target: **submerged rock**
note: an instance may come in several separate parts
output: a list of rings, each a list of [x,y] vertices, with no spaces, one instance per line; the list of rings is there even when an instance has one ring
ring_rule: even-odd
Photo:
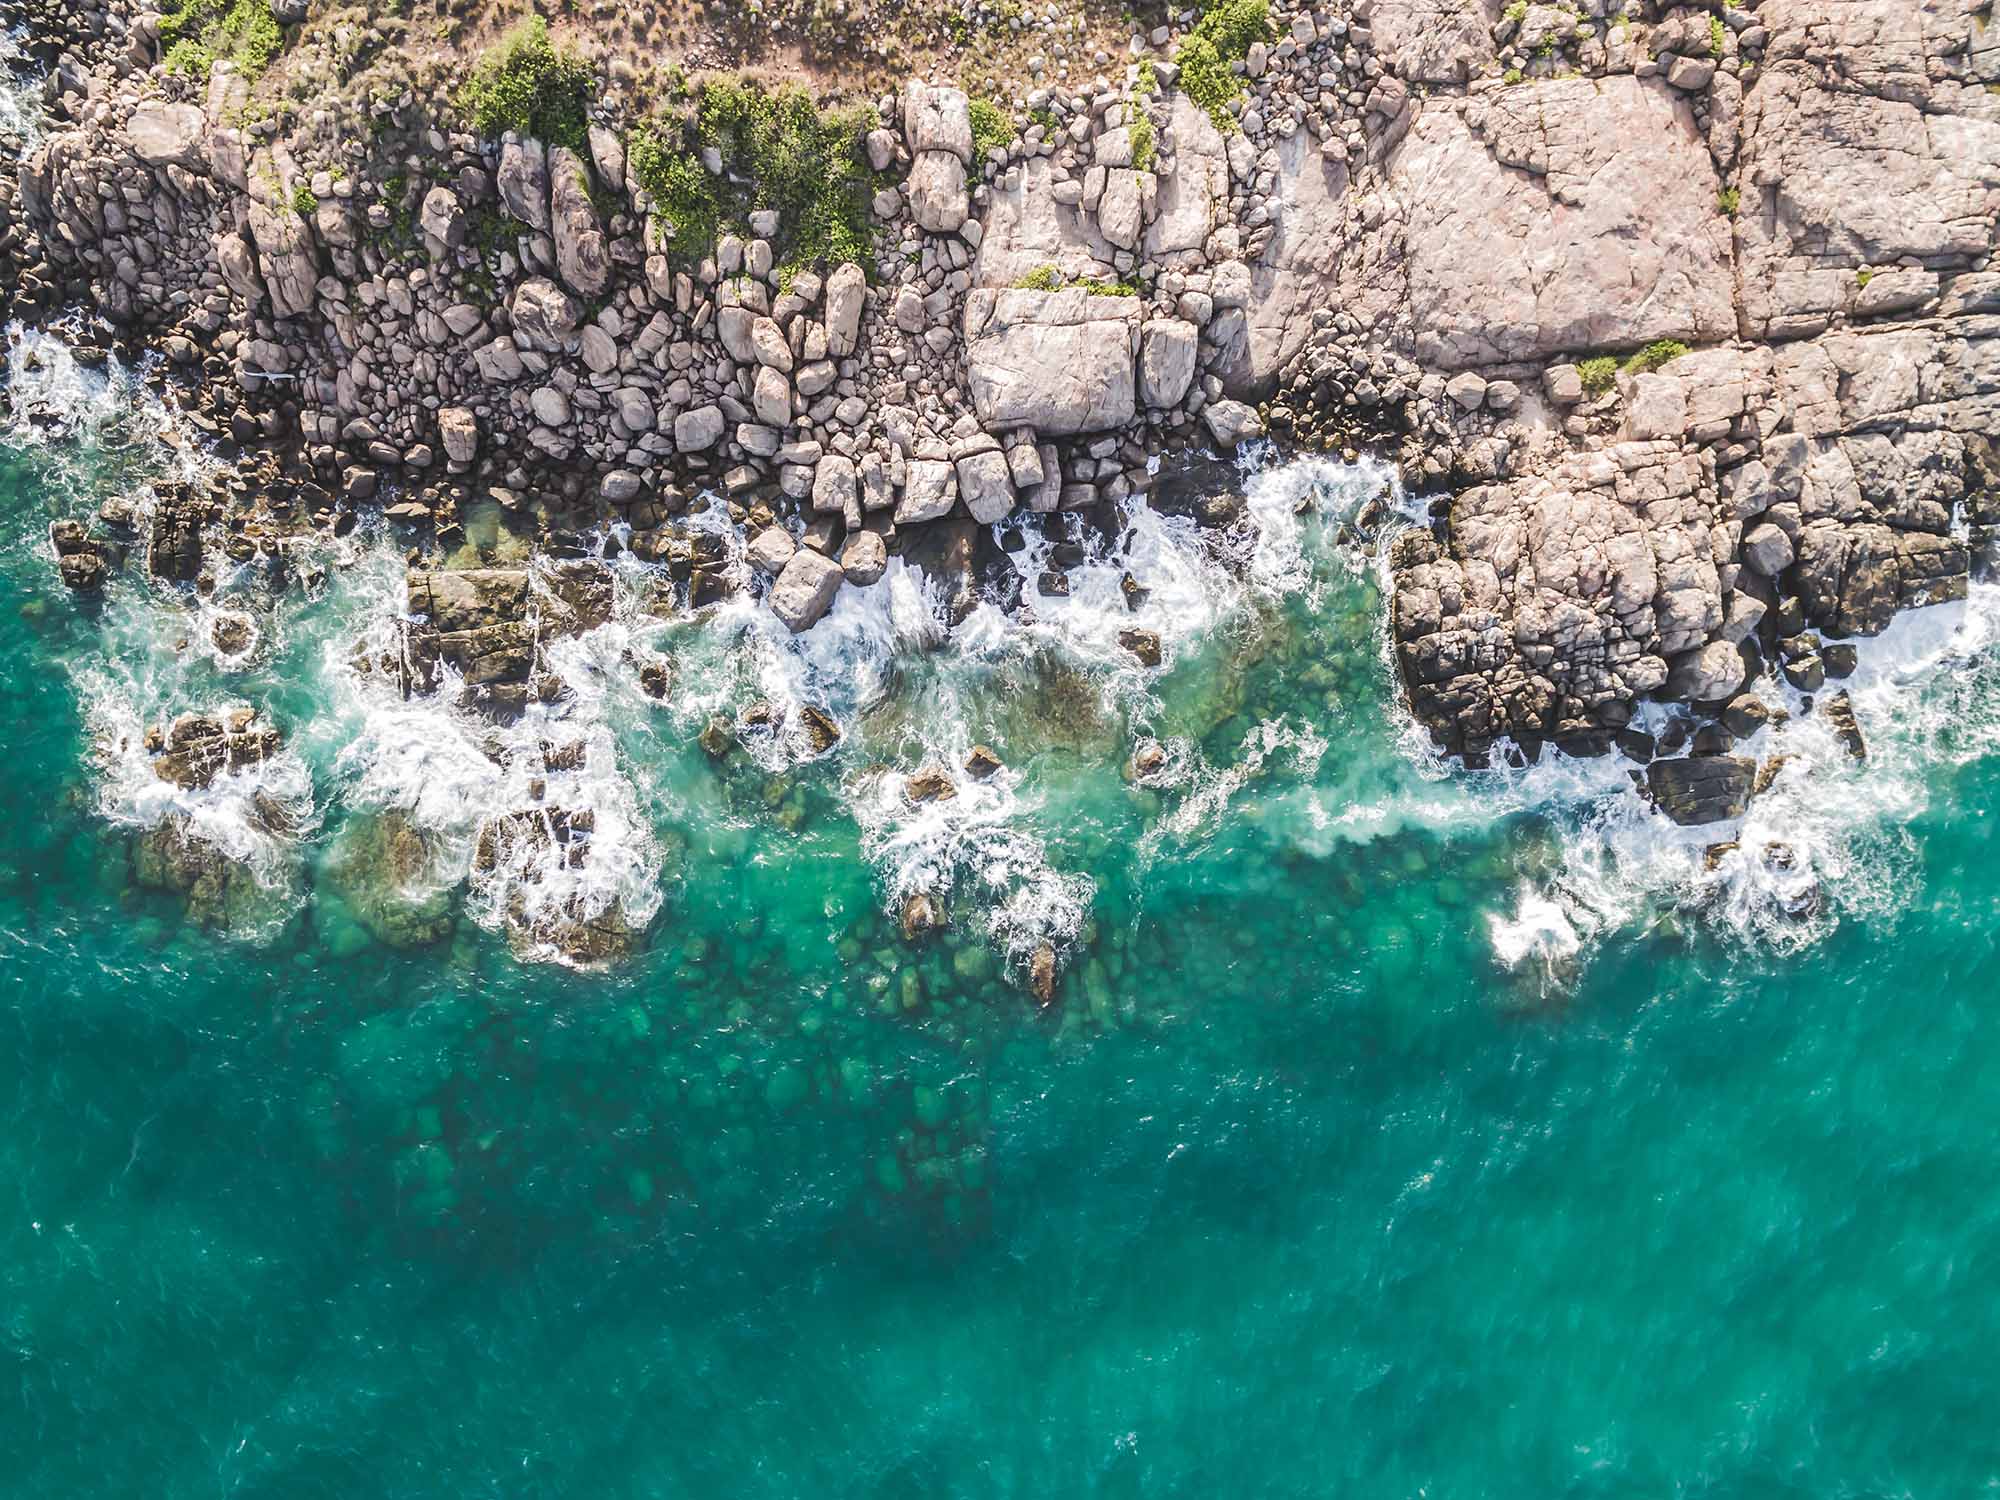
[[[397,808],[375,813],[356,813],[343,824],[327,861],[326,874],[344,906],[377,941],[395,948],[418,948],[448,939],[454,931],[451,890],[436,868],[434,852],[407,813]]]

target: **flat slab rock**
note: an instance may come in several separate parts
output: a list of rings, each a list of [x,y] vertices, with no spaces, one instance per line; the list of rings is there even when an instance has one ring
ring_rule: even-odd
[[[1576,349],[1631,348],[1665,337],[1710,344],[1735,334],[1730,222],[1718,205],[1720,181],[1689,104],[1660,81],[1625,76],[1563,79],[1475,94],[1463,112],[1427,107],[1389,163],[1390,186],[1406,208],[1407,311],[1417,332],[1416,358],[1433,369],[1540,358]]]
[[[1647,788],[1659,810],[1681,826],[1704,826],[1742,816],[1750,803],[1758,763],[1750,758],[1730,756],[1700,756],[1654,761],[1647,766]]]
[[[1046,435],[1068,435],[1122,428],[1133,420],[1136,410],[1136,360],[1142,304],[1137,297],[1093,294],[1080,288],[1052,292],[975,290],[966,301],[965,324],[969,382],[980,423],[989,430],[1026,427]]]

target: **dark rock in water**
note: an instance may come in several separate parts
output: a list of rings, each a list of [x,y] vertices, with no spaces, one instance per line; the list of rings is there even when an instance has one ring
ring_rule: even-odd
[[[719,761],[727,757],[732,746],[731,726],[725,716],[713,715],[698,735],[698,742],[710,758]]]
[[[156,499],[148,548],[148,568],[154,576],[177,581],[191,580],[200,572],[202,555],[201,531],[206,509],[204,502],[183,485],[164,482],[155,486]]]
[[[357,814],[344,822],[327,864],[327,875],[350,912],[377,941],[396,948],[419,948],[450,938],[455,926],[450,888],[438,875],[430,845],[404,812],[393,808],[377,814]]]
[[[956,787],[947,771],[937,766],[926,766],[906,779],[904,792],[909,801],[917,804],[954,798],[957,794]]]
[[[528,602],[528,574],[522,569],[472,569],[456,571],[412,571],[408,576],[409,608],[415,614],[426,616],[433,629],[446,634],[524,621]]]
[[[1723,710],[1723,721],[1738,739],[1749,738],[1770,723],[1781,722],[1785,716],[1781,710],[1775,710],[1754,695],[1746,692],[1730,700]]]
[[[1148,739],[1140,742],[1135,748],[1128,767],[1128,775],[1133,781],[1142,783],[1162,770],[1167,762],[1165,748],[1156,740]]]
[[[842,733],[836,721],[817,707],[807,705],[800,709],[799,717],[801,725],[814,754],[823,754],[840,741]]]
[[[1045,597],[1068,597],[1071,591],[1067,574],[1056,570],[1045,570],[1039,576],[1037,583],[1038,592]]]
[[[1865,760],[1867,756],[1865,741],[1854,713],[1851,698],[1845,689],[1831,695],[1820,705],[1819,712],[1824,716],[1835,735],[1850,756],[1857,760]]]
[[[1120,631],[1117,638],[1120,646],[1131,654],[1144,666],[1151,668],[1160,666],[1163,659],[1162,643],[1158,634],[1152,630],[1129,628]]]
[[[1618,732],[1614,737],[1614,741],[1621,753],[1629,759],[1642,764],[1649,762],[1655,754],[1656,742],[1652,735],[1636,730],[1626,729]]]
[[[1826,677],[1824,665],[1820,657],[1814,654],[1785,661],[1782,668],[1783,675],[1790,684],[1804,692],[1817,692],[1824,684]]]
[[[1002,762],[995,752],[983,744],[976,744],[969,753],[963,768],[975,779],[984,780],[1002,768]]]
[[[1030,960],[1029,979],[1030,990],[1038,1005],[1045,1007],[1051,1004],[1055,997],[1058,973],[1054,948],[1049,942],[1043,941],[1036,948]]]
[[[1843,680],[1852,676],[1858,665],[1858,650],[1852,643],[1828,643],[1822,648],[1820,655],[1828,679]]]
[[[1701,826],[1742,816],[1749,804],[1757,763],[1747,758],[1719,755],[1653,761],[1647,768],[1647,787],[1656,806],[1676,823],[1685,826]]]
[[[905,940],[914,941],[938,929],[943,925],[941,912],[932,896],[928,892],[916,891],[904,898],[899,917],[900,929]]]
[[[60,555],[58,559],[58,570],[64,585],[73,591],[81,593],[96,592],[102,588],[108,570],[105,558],[95,550]]]
[[[1677,718],[1669,721],[1657,739],[1656,754],[1669,757],[1680,755],[1688,747],[1694,727],[1691,721],[1684,718]]]
[[[1151,590],[1140,584],[1133,574],[1126,572],[1121,577],[1120,588],[1128,609],[1138,609],[1150,595]]]
[[[1696,756],[1709,756],[1725,754],[1733,747],[1734,737],[1723,723],[1711,722],[1701,725],[1696,731],[1691,742],[1690,753]]]
[[[161,779],[190,790],[208,786],[223,770],[235,770],[264,760],[277,753],[282,744],[282,734],[273,726],[256,724],[254,710],[238,708],[225,721],[206,715],[186,714],[165,729],[149,729],[146,744],[154,754],[153,771]]]
[[[1151,507],[1162,514],[1187,516],[1206,521],[1213,512],[1225,511],[1232,520],[1238,503],[1233,493],[1241,481],[1240,472],[1233,458],[1220,458],[1204,454],[1191,454],[1163,465],[1149,497]],[[1219,508],[1211,504],[1219,497],[1223,503]]]
[[[218,616],[211,626],[210,637],[217,651],[227,656],[237,656],[249,648],[254,635],[254,628],[249,618],[240,614],[230,613]]]
[[[1737,851],[1740,847],[1739,842],[1729,841],[1708,845],[1704,850],[1704,866],[1710,873],[1718,870],[1728,855]]]
[[[671,672],[667,662],[657,659],[650,659],[639,663],[638,678],[642,691],[654,699],[663,700],[667,697],[671,684]]]
[[[205,926],[223,928],[238,926],[243,918],[266,905],[266,896],[251,869],[228,858],[219,847],[191,833],[186,816],[176,814],[138,836],[133,847],[133,873],[140,886],[177,893],[185,899],[189,918]]]
[[[540,747],[544,768],[551,773],[565,772],[581,770],[587,761],[587,744],[579,739],[559,745],[549,741],[542,741]]]
[[[1753,796],[1760,796],[1771,787],[1791,760],[1791,756],[1783,753],[1766,758],[1759,766],[1753,788]]]

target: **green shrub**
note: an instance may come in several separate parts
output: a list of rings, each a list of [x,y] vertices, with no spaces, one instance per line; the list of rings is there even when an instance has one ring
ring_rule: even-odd
[[[1014,288],[1043,291],[1055,291],[1062,287],[1064,279],[1062,272],[1054,265],[1044,264],[1017,279],[1013,284]]]
[[[1269,38],[1271,30],[1266,0],[1207,0],[1201,19],[1176,53],[1182,91],[1209,114],[1219,127],[1227,129],[1234,119],[1230,107],[1242,92],[1242,82],[1231,70],[1231,64],[1243,60],[1253,42]]]
[[[255,83],[283,48],[283,34],[267,0],[182,0],[163,16],[158,33],[167,70],[205,78],[215,61],[227,58],[248,82]]]
[[[1134,106],[1133,118],[1130,123],[1129,129],[1133,155],[1133,167],[1140,171],[1149,171],[1154,164],[1156,152],[1154,126],[1144,110]]]
[[[310,219],[319,207],[319,200],[306,184],[300,184],[295,187],[291,197],[291,206],[295,214],[302,219]]]
[[[743,223],[752,211],[768,209],[778,212],[781,225],[772,247],[780,263],[799,268],[819,261],[872,263],[872,233],[869,217],[870,176],[862,142],[878,119],[870,108],[821,112],[803,89],[793,85],[770,91],[743,79],[713,79],[703,87],[693,123],[658,119],[640,128],[628,144],[628,161],[635,175],[676,226],[673,254],[696,259],[711,249],[723,223]],[[716,179],[701,166],[698,151],[711,146],[721,154],[727,175]]]
[[[1689,352],[1689,346],[1677,340],[1660,340],[1649,344],[1632,356],[1624,366],[1625,371],[1635,375],[1651,372]]]
[[[1614,384],[1618,369],[1617,360],[1611,356],[1598,356],[1580,362],[1577,368],[1585,391],[1591,397],[1598,397],[1608,392]]]
[[[587,106],[596,86],[590,65],[573,49],[557,47],[550,39],[545,19],[533,14],[514,27],[480,59],[460,96],[477,132],[491,138],[509,131],[579,152],[587,149],[585,122]]]
[[[1136,94],[1142,97],[1155,97],[1162,91],[1153,59],[1148,58],[1140,61],[1136,68],[1134,89]]]
[[[673,250],[695,260],[710,252],[718,235],[719,211],[716,190],[708,173],[694,155],[668,142],[654,122],[641,124],[627,142],[628,167],[634,179],[652,196],[659,210],[674,227]]]
[[[1724,56],[1726,46],[1726,27],[1719,15],[1711,15],[1709,22],[1710,43],[1712,55],[1718,59]]]
[[[1108,281],[1093,279],[1084,279],[1071,284],[1092,295],[1113,296],[1136,296],[1140,293],[1137,284],[1129,280]]]
[[[1858,288],[1865,289],[1873,278],[1874,272],[1869,269],[1863,269],[1857,272],[1856,280]]]
[[[1528,7],[1528,0],[1512,0],[1503,13],[1503,21],[1517,25],[1525,19]]]
[[[1015,135],[1011,118],[996,104],[985,98],[973,97],[968,105],[975,155],[982,162],[991,150],[1007,148]]]
[[[1725,186],[1718,192],[1718,205],[1722,212],[1732,217],[1737,214],[1740,204],[1740,191],[1734,186]]]

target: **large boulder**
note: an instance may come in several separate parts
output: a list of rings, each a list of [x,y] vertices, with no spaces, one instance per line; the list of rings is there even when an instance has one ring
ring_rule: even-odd
[[[1758,764],[1752,759],[1730,756],[1699,756],[1652,761],[1646,768],[1647,788],[1656,806],[1678,825],[1702,826],[1740,817],[1748,809]]]
[[[515,332],[536,348],[548,352],[560,352],[574,334],[582,311],[580,305],[561,288],[545,277],[529,277],[516,287],[509,302],[508,310]]]
[[[1185,397],[1193,378],[1198,350],[1198,331],[1192,323],[1176,319],[1152,319],[1142,329],[1139,369],[1139,400],[1145,407],[1174,407]]]
[[[1048,436],[1121,429],[1132,421],[1136,410],[1135,358],[1142,305],[1136,297],[1097,295],[1078,288],[1050,293],[1024,290],[975,291],[966,299],[965,328],[969,382],[979,420],[989,430],[1026,427]]]
[[[830,608],[843,580],[843,574],[838,563],[808,546],[796,550],[773,584],[768,601],[773,613],[795,633],[810,629]]]
[[[132,150],[142,162],[154,167],[175,166],[205,173],[207,124],[203,110],[192,104],[168,103],[153,99],[135,106],[126,122],[125,133]]]
[[[253,197],[248,207],[248,224],[272,310],[279,317],[299,316],[310,311],[316,302],[319,266],[308,222],[297,215],[289,205],[273,206]]]
[[[609,246],[592,199],[589,168],[577,154],[560,146],[550,153],[551,196],[550,201],[551,232],[555,242],[558,271],[564,283],[581,296],[594,298],[605,292],[610,280]]]
[[[907,143],[913,156],[920,156],[926,152],[944,152],[955,156],[961,163],[969,165],[973,158],[973,140],[968,97],[963,90],[947,85],[933,85],[914,79],[905,81],[902,97],[902,119]]]
[[[933,233],[953,233],[963,225],[970,211],[965,166],[957,156],[944,151],[926,151],[917,156],[904,189],[914,219],[920,228]]]
[[[825,322],[827,333],[827,355],[838,360],[853,355],[858,349],[860,323],[866,300],[866,275],[858,264],[848,262],[838,266],[829,274],[825,286]]]
[[[509,140],[501,148],[497,184],[503,206],[512,217],[534,229],[545,231],[550,228],[548,162],[542,143],[531,140]]]

